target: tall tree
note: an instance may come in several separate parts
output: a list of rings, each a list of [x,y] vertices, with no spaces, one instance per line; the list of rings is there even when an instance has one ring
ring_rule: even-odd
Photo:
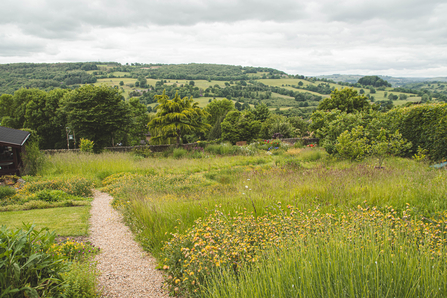
[[[366,96],[357,94],[357,91],[352,88],[345,88],[342,90],[335,89],[335,90],[331,92],[331,97],[323,99],[318,106],[317,110],[328,110],[337,109],[344,112],[351,113],[362,110],[367,109],[371,107]]]
[[[59,89],[55,89],[46,93],[45,96],[37,96],[33,98],[27,103],[25,117],[24,127],[32,129],[36,131],[40,138],[39,147],[42,149],[65,148],[66,144],[65,135],[66,119],[66,115],[60,111],[60,106],[62,99],[70,90]]]
[[[130,115],[129,110],[117,88],[102,86],[85,85],[68,93],[64,98],[64,110],[67,114],[67,119],[69,124],[76,132],[77,137],[82,137],[95,142],[94,151],[99,152],[104,147],[112,145],[112,140],[117,132],[121,130],[127,130],[130,122]]]
[[[189,97],[180,98],[177,92],[171,101],[163,90],[163,94],[155,96],[158,102],[156,117],[147,124],[150,129],[160,129],[163,135],[155,136],[156,139],[165,138],[176,137],[177,142],[177,146],[179,146],[182,135],[189,133],[200,132],[205,132],[212,126],[203,122],[201,120],[209,114],[198,107],[198,103],[193,101],[192,97],[188,98]]]

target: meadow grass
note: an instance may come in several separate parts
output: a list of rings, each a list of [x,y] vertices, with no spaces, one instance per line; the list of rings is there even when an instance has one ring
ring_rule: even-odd
[[[23,228],[23,223],[31,224],[35,224],[37,228],[48,227],[51,231],[55,230],[58,235],[65,236],[81,236],[88,235],[88,221],[90,214],[90,206],[84,206],[80,207],[55,208],[47,209],[41,209],[22,211],[0,212],[0,225],[5,225],[11,228]]]
[[[202,293],[202,297],[222,298],[227,297],[252,297],[256,298],[269,297],[415,297],[445,297],[447,293],[447,270],[445,252],[443,256],[434,258],[432,254],[425,248],[419,249],[414,245],[409,245],[404,236],[398,238],[393,245],[388,242],[383,248],[374,242],[360,241],[362,245],[361,250],[353,243],[346,240],[344,233],[337,231],[331,233],[328,239],[314,237],[305,241],[291,244],[286,250],[271,249],[263,253],[262,260],[255,266],[248,266],[243,268],[235,275],[233,269],[225,268],[220,270],[207,281],[207,286]],[[390,228],[383,229],[379,227],[375,230],[367,230],[364,236],[374,237],[373,232],[390,233]],[[400,246],[404,249],[395,249]]]
[[[220,205],[223,212],[232,214],[249,210],[260,216],[265,215],[265,208],[278,201],[295,206],[303,210],[317,206],[328,212],[336,208],[347,210],[362,205],[376,206],[380,208],[392,206],[401,212],[409,203],[413,208],[414,212],[421,216],[436,216],[440,210],[447,210],[447,203],[444,199],[447,182],[446,172],[429,169],[426,165],[409,160],[396,158],[388,160],[385,169],[381,170],[374,168],[373,160],[362,163],[330,160],[320,148],[312,149],[306,148],[297,155],[243,157],[239,156],[193,160],[187,159],[148,159],[137,162],[141,168],[131,170],[136,176],[128,177],[115,177],[107,181],[105,190],[111,193],[123,206],[130,224],[138,231],[140,239],[149,250],[157,255],[176,227],[183,231],[192,226],[197,218],[206,217],[208,211]]]
[[[447,186],[447,171],[429,168],[427,164],[394,157],[386,160],[384,169],[375,168],[376,162],[373,158],[360,162],[339,161],[329,156],[320,148],[292,148],[289,152],[274,156],[261,152],[253,156],[215,156],[223,153],[211,146],[200,159],[185,158],[188,154],[178,153],[176,159],[156,157],[144,158],[127,153],[77,154],[71,153],[48,156],[46,166],[40,174],[49,177],[57,176],[66,177],[84,175],[114,197],[113,206],[122,211],[127,222],[144,248],[151,252],[170,275],[168,279],[172,291],[194,296],[219,297],[252,297],[380,297],[425,296],[442,297],[446,292],[445,212],[447,205],[445,198]],[[208,257],[207,279],[194,279],[199,273],[177,260],[191,260],[196,242],[204,246],[199,259]],[[426,226],[435,240],[445,244],[435,257],[428,247],[410,241],[416,238],[405,224],[411,227],[425,227],[419,230],[421,236]],[[388,223],[389,215],[394,219],[391,223],[402,222],[401,231],[391,224],[373,223],[364,225],[356,222],[363,214],[352,213],[360,207],[368,215],[371,210],[388,215],[380,217]],[[319,219],[327,217],[338,219],[355,228],[351,238],[347,237],[350,230],[334,227],[316,235],[312,225],[326,227]],[[309,222],[300,221],[292,225],[285,225],[285,206],[313,216]],[[216,256],[240,251],[240,258],[225,268]],[[255,254],[248,254],[258,241],[275,246],[273,250],[265,246]],[[233,267],[249,257],[253,265],[241,267],[235,276]],[[286,239],[294,242],[289,244],[283,241],[281,246],[274,240],[292,231]],[[306,243],[291,236],[298,235],[308,236]],[[213,210],[218,210],[225,219],[217,220]],[[221,227],[232,232],[225,236]],[[385,235],[393,234],[389,241]]]

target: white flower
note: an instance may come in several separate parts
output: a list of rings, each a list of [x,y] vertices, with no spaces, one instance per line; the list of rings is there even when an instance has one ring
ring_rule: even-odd
[[[245,188],[248,188],[248,186],[245,186]]]

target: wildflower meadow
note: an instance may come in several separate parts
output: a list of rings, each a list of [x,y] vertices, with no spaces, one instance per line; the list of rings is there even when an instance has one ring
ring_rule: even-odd
[[[447,293],[447,170],[431,168],[424,160],[390,157],[377,169],[374,156],[361,161],[339,160],[314,143],[305,146],[265,140],[242,147],[224,144],[165,153],[122,153],[80,154],[68,153],[48,156],[38,179],[19,192],[23,194],[47,184],[57,191],[62,190],[74,196],[88,197],[87,185],[112,194],[114,208],[120,211],[141,245],[157,259],[159,269],[166,273],[165,286],[173,296],[194,297],[445,297]],[[78,259],[80,252],[91,253],[96,249],[67,241],[53,250]]]

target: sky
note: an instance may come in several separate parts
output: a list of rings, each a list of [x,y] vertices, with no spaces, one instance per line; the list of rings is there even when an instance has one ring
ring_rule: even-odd
[[[33,62],[74,62],[83,61],[133,63],[162,63],[169,64],[192,63],[207,63],[270,67],[290,73],[309,76],[339,74],[382,75],[406,77],[430,77],[447,76],[447,0],[382,0],[368,1],[356,0],[320,1],[302,0],[131,0],[124,1],[108,0],[7,0],[2,1],[0,23],[0,63]]]

